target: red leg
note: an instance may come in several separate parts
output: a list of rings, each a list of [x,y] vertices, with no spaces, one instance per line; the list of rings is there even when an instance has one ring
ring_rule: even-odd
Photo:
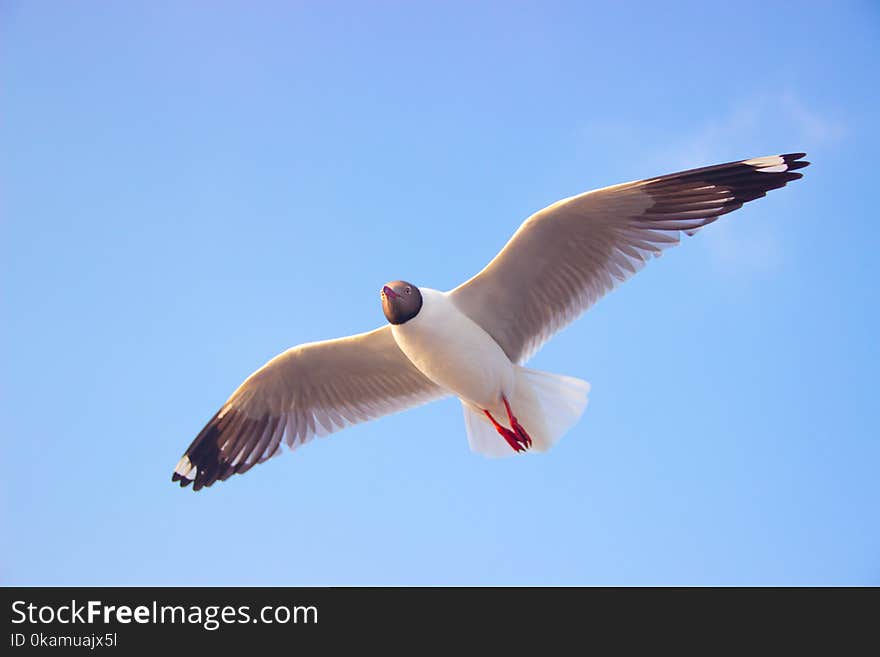
[[[505,396],[501,396],[504,403],[512,429],[514,430],[521,441],[525,444],[525,448],[527,449],[531,447],[533,441],[529,435],[515,417],[512,412],[508,401]]]
[[[515,417],[512,412],[506,397],[502,396],[508,417],[512,430],[500,425],[494,418],[489,411],[484,409],[484,412],[500,435],[507,441],[511,448],[518,452],[525,451],[531,447],[532,443],[532,439]]]
[[[483,411],[492,423],[496,430],[507,442],[514,451],[525,451],[527,448],[522,444],[518,434],[504,427],[497,422],[488,410]]]

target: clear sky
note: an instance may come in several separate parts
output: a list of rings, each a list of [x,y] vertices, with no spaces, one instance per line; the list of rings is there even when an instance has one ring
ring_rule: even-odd
[[[2,293],[0,583],[44,585],[641,584],[880,584],[880,433],[877,428],[878,298],[876,187],[880,9],[872,2],[603,3],[33,2],[0,1],[0,190]],[[544,347],[530,366],[588,379],[594,387],[583,419],[550,454],[491,461],[468,451],[460,404],[451,399],[346,430],[195,494],[169,482],[174,464],[203,424],[251,371],[291,345],[368,330],[384,322],[377,292],[391,278],[447,290],[482,268],[529,213],[565,196],[608,184],[732,160],[802,149],[813,163],[803,179],[728,216],[651,264]]]

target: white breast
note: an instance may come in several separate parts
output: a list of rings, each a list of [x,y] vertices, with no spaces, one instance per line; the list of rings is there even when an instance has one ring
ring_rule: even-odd
[[[397,344],[418,369],[433,381],[463,399],[481,408],[496,408],[502,394],[511,399],[515,380],[513,365],[493,338],[463,313],[448,299],[446,294],[432,289],[420,288],[423,299],[423,305],[418,315],[404,324],[392,326],[392,332]]]

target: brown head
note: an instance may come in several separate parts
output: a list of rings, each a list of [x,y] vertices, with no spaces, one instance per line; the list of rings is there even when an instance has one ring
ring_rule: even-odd
[[[422,295],[418,288],[414,285],[405,281],[398,281],[388,282],[381,291],[381,295],[383,311],[389,323],[397,325],[407,322],[418,314],[422,306]]]

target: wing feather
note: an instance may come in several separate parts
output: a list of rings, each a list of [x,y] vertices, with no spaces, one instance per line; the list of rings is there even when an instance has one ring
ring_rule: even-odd
[[[584,312],[604,294],[641,269],[648,260],[679,241],[681,233],[691,235],[718,218],[802,176],[795,171],[808,165],[802,152],[733,162],[612,186],[560,200],[528,218],[486,268],[449,294],[458,307],[493,336],[513,362],[523,363],[550,337]]]
[[[196,437],[177,465],[172,480],[196,490],[246,470],[279,454],[284,442],[291,450],[307,442],[315,435],[327,435],[347,426],[366,421],[442,397],[445,392],[421,374],[396,345],[389,326],[345,338],[301,345],[280,354],[250,376],[233,394]]]

